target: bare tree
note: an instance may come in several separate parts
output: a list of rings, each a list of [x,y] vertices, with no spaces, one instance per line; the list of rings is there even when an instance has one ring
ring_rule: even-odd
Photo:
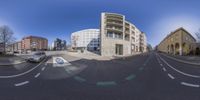
[[[4,25],[5,26],[1,26],[0,29],[0,43],[3,43],[4,48],[3,46],[4,50],[3,48],[4,52],[3,50],[4,55],[6,52],[6,46],[14,42],[15,40],[15,38],[13,36],[14,33],[13,32],[8,26]]]
[[[199,27],[199,31],[195,33],[196,37],[197,37],[197,41],[200,42],[200,29]]]

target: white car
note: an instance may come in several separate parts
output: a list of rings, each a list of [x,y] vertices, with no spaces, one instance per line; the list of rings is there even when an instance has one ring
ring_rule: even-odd
[[[34,54],[30,56],[27,60],[31,62],[41,62],[44,58],[45,60],[46,56],[45,52],[35,52]]]

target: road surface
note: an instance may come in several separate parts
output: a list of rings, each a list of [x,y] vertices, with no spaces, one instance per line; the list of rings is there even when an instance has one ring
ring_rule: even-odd
[[[55,66],[51,63],[53,58],[53,57],[46,59],[40,63],[36,64],[32,64],[28,69],[18,73],[7,73],[3,76],[4,72],[0,77],[0,100],[200,100],[200,66],[191,65],[179,62],[171,59],[162,54],[152,52],[148,53],[126,58],[122,58],[108,61],[102,61],[81,59],[79,60],[69,61],[70,65],[64,66]],[[70,59],[70,55],[56,55],[62,57],[67,61]]]

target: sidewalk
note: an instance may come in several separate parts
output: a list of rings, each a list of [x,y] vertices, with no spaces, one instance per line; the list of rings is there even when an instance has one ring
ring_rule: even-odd
[[[6,66],[11,65],[18,64],[26,62],[25,59],[21,58],[22,57],[12,56],[8,56],[6,57],[5,55],[4,57],[0,57],[0,66]]]
[[[73,56],[79,58],[87,59],[92,60],[90,59],[101,60],[108,60],[117,59],[121,59],[128,58],[134,56],[134,55],[119,56],[103,56],[90,52],[85,53],[71,52],[66,53],[71,56]],[[134,54],[136,55],[140,54],[139,52],[138,54]]]
[[[73,56],[79,58],[87,59],[92,60],[90,59],[101,60],[110,60],[115,58],[113,57],[109,57],[101,56],[97,54],[93,53],[85,53],[71,52],[66,53],[71,56]]]
[[[173,55],[165,54],[161,53],[166,56],[167,56],[167,57],[175,60],[181,62],[189,64],[198,65],[200,65],[200,57],[198,56],[187,56]]]

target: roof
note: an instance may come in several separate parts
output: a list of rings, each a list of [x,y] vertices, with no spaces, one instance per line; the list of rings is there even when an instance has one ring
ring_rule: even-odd
[[[25,37],[22,39],[33,38],[38,38],[48,40],[46,38],[37,36],[31,36],[33,35]]]
[[[178,31],[182,30],[183,31],[184,31],[196,41],[196,40],[187,30],[182,27],[181,27],[177,29],[172,32],[165,37],[160,43],[161,43],[169,37],[174,34]]]

